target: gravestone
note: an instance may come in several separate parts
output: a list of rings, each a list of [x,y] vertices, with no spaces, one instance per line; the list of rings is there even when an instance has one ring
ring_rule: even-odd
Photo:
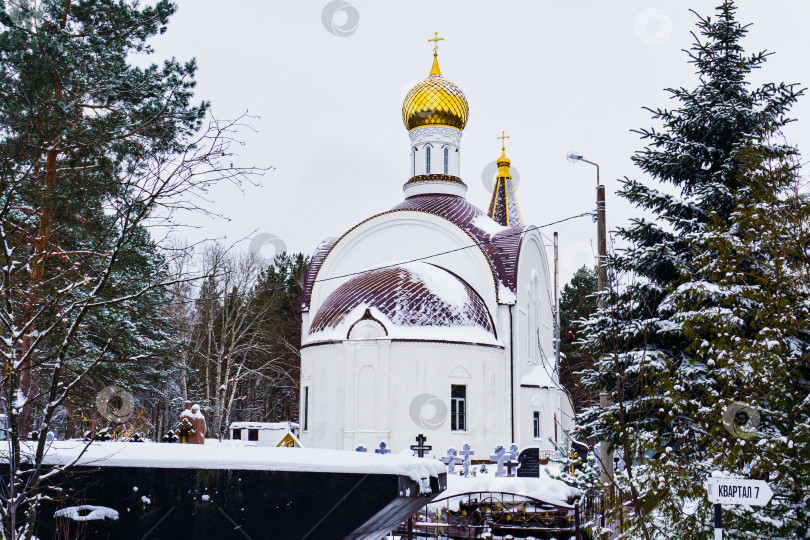
[[[517,477],[527,477],[536,478],[540,476],[539,448],[535,447],[525,448],[519,455],[518,460]]]
[[[588,451],[589,451],[588,446],[583,443],[577,441],[572,439],[571,442],[571,448],[572,454],[571,458],[577,460],[574,464],[574,470],[581,470],[583,467],[583,465],[587,459]],[[614,468],[615,471],[615,465]]]
[[[141,437],[140,433],[136,432],[132,437],[129,442],[144,442],[143,438]]]
[[[454,448],[449,448],[446,456],[442,457],[442,462],[449,467],[447,471],[448,475],[455,475],[455,465],[461,462],[461,460],[458,456],[458,451]]]
[[[177,435],[175,434],[173,430],[169,430],[162,438],[162,442],[167,443],[175,443],[179,440],[178,439]]]
[[[356,452],[366,453],[367,452],[367,448],[365,446],[361,445],[360,445],[356,447]]]
[[[391,450],[387,448],[387,446],[385,442],[381,441],[379,444],[379,448],[375,449],[374,453],[382,455],[389,454],[391,453]]]
[[[495,453],[490,456],[490,460],[496,462],[497,466],[495,477],[502,477],[506,475],[504,467],[504,463],[508,458],[505,449],[503,445],[498,445],[495,450]]]
[[[464,477],[469,477],[469,470],[471,463],[470,456],[474,455],[475,451],[471,450],[471,446],[467,443],[465,443],[460,454],[463,458],[462,467]]]
[[[410,447],[413,451],[415,455],[423,459],[427,453],[432,449],[432,445],[426,445],[427,438],[421,433],[415,439],[417,443],[416,445],[411,445]]]
[[[509,450],[506,455],[510,458],[505,462],[507,469],[507,476],[513,476],[513,468],[517,467],[518,464],[519,450],[518,446],[515,444],[511,444]]]

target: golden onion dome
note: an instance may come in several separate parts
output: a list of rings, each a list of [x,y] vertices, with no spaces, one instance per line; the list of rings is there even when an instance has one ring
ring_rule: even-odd
[[[502,155],[497,159],[498,171],[498,178],[511,178],[510,171],[510,160],[505,155],[505,149],[502,149]]]
[[[414,86],[409,92],[405,98],[402,109],[403,122],[409,131],[419,127],[434,125],[445,126],[463,130],[467,122],[469,113],[469,105],[462,91],[454,84],[443,77],[440,71],[436,54],[434,52],[434,60],[432,69],[428,77]]]
[[[511,160],[505,156],[505,139],[510,138],[510,137],[505,135],[505,132],[502,132],[502,136],[497,137],[502,140],[502,155],[498,158],[496,162],[498,167],[498,178],[511,178],[510,171]]]

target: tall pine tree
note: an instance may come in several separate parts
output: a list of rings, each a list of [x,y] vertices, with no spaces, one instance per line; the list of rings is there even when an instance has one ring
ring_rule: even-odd
[[[8,468],[0,485],[0,515],[3,538],[31,538],[39,499],[52,494],[59,470],[42,475],[46,436],[80,394],[93,396],[109,384],[149,387],[163,376],[172,329],[162,306],[167,300],[168,278],[165,259],[147,225],[161,225],[160,234],[171,231],[175,212],[200,209],[204,190],[218,181],[239,178],[250,172],[232,165],[228,148],[234,124],[213,124],[200,132],[208,104],[193,102],[195,63],[171,60],[141,68],[131,64],[132,55],[150,53],[149,39],[164,31],[176,7],[166,0],[142,4],[133,0],[24,0],[0,3],[0,260],[0,352],[3,356],[0,396],[9,424]],[[36,443],[23,440],[32,428],[39,435]]]
[[[614,505],[615,519],[634,538],[694,538],[709,535],[713,524],[704,486],[706,477],[716,471],[736,476],[764,478],[772,482],[780,500],[761,510],[734,508],[728,531],[731,537],[808,536],[806,479],[806,446],[808,411],[808,320],[807,263],[807,214],[795,192],[795,148],[773,142],[788,120],[787,113],[803,91],[786,83],[749,87],[750,73],[763,65],[769,53],[745,54],[741,42],[748,29],[736,20],[734,2],[724,1],[713,18],[698,16],[699,35],[688,54],[700,80],[696,89],[669,89],[678,104],[674,109],[650,109],[663,128],[640,131],[648,146],[634,156],[634,163],[654,180],[675,187],[675,195],[627,178],[619,195],[655,217],[635,220],[617,232],[630,246],[610,260],[612,283],[608,306],[588,321],[586,343],[600,358],[583,378],[594,389],[608,393],[610,405],[586,410],[581,426],[590,438],[610,442],[629,466],[615,477],[615,486],[630,506]],[[634,510],[634,519],[619,519],[628,507]]]

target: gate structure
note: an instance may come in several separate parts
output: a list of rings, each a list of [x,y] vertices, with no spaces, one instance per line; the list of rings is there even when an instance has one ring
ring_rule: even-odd
[[[524,538],[568,540],[572,539],[583,540],[579,502],[572,505],[560,502],[548,502],[524,495],[506,492],[469,492],[435,499],[393,532],[404,540],[420,540],[428,538],[445,538],[457,540],[488,538]]]

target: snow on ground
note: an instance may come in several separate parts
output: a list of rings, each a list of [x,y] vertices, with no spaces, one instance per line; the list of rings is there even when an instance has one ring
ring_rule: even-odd
[[[68,464],[75,460],[86,446],[87,450],[80,459],[78,465],[94,466],[249,470],[352,473],[371,474],[390,474],[408,477],[421,484],[423,492],[429,491],[429,479],[445,472],[446,468],[439,460],[396,455],[381,455],[348,451],[301,448],[245,446],[238,441],[219,441],[207,438],[205,445],[156,443],[108,442],[97,442],[89,444],[79,440],[53,442],[48,448],[43,462],[47,465]],[[28,454],[33,454],[33,443],[27,443],[30,447]]]
[[[102,506],[84,505],[79,506],[73,506],[60,509],[54,512],[54,518],[65,517],[75,521],[90,521],[107,519],[118,520],[119,514],[116,510]]]
[[[570,499],[580,495],[580,491],[559,480],[552,479],[542,470],[540,478],[496,477],[494,474],[495,464],[488,466],[487,473],[483,474],[478,471],[476,475],[465,477],[457,475],[448,475],[447,479],[448,489],[436,498],[441,499],[465,493],[478,492],[498,492],[513,493],[537,499],[562,506],[567,506]]]

